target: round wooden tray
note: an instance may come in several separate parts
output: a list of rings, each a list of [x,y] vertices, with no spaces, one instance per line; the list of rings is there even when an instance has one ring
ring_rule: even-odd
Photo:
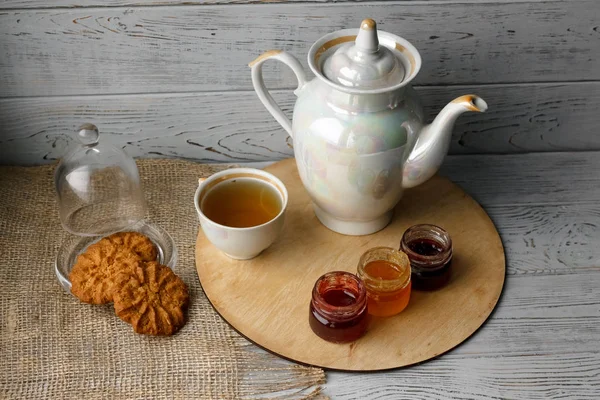
[[[266,169],[282,180],[289,191],[289,200],[284,229],[280,238],[254,260],[240,261],[230,259],[210,244],[200,229],[196,245],[196,265],[201,284],[209,300],[220,315],[235,329],[254,343],[285,358],[301,363],[337,370],[368,371],[389,369],[418,363],[435,357],[455,347],[474,333],[490,315],[500,296],[505,278],[505,262],[503,246],[494,225],[485,212],[474,200],[449,180],[436,176],[421,186],[407,191],[397,207],[391,224],[378,233],[366,236],[345,236],[326,229],[314,215],[310,200],[301,182],[293,158],[276,163]],[[352,344],[334,344],[322,340],[311,331],[308,321],[308,311],[312,287],[319,276],[328,271],[343,270],[355,273],[359,258],[364,251],[375,246],[398,247],[403,232],[415,223],[432,223],[443,227],[451,234],[454,247],[452,279],[446,287],[434,292],[412,292],[409,306],[400,314],[387,318],[372,318],[366,335]]]

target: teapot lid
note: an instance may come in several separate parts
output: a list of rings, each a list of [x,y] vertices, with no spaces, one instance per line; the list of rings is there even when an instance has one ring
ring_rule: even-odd
[[[380,46],[377,31],[376,22],[372,19],[365,19],[361,23],[359,32],[354,42],[350,42],[340,47],[324,61],[322,71],[325,77],[334,82],[347,87],[369,89],[375,89],[392,86],[402,81],[405,75],[404,67],[390,49],[384,46]]]
[[[55,185],[61,222],[64,229],[79,236],[94,236],[113,233],[134,225],[145,217],[146,207],[136,162],[122,150],[99,140],[98,128],[91,124],[85,124],[79,128],[77,136],[78,142],[61,160],[55,171]]]
[[[309,51],[308,60],[309,67],[318,78],[341,91],[358,94],[381,93],[397,89],[408,84],[419,72],[421,65],[421,58],[418,51],[410,42],[396,35],[386,32],[377,30],[376,22],[370,18],[362,21],[357,35],[355,29],[345,29],[327,34],[315,42]]]

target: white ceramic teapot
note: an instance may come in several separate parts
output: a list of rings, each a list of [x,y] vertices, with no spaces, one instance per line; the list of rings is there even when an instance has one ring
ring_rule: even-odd
[[[474,95],[464,95],[450,102],[439,114],[431,124],[424,124],[422,108],[410,84],[421,68],[421,58],[416,48],[403,38],[383,31],[377,32],[375,20],[367,19],[362,22],[358,33],[353,29],[345,29],[326,35],[313,44],[308,53],[308,64],[316,77],[308,81],[300,62],[288,53],[277,50],[267,51],[250,64],[254,88],[263,104],[293,139],[294,154],[301,179],[313,202],[315,212],[320,221],[331,230],[347,235],[363,235],[373,233],[385,227],[391,220],[394,207],[400,200],[403,190],[423,183],[435,174],[448,151],[453,125],[458,116],[466,111],[484,112],[488,107],[484,100]],[[267,91],[262,78],[262,64],[269,59],[276,59],[288,65],[298,78],[297,98],[291,123]]]

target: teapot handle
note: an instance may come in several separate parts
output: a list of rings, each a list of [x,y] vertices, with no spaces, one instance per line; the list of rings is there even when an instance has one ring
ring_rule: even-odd
[[[306,83],[306,76],[301,64],[295,57],[288,53],[280,50],[271,50],[262,54],[248,65],[251,69],[253,86],[259,98],[265,107],[287,132],[292,138],[292,123],[273,99],[265,85],[262,74],[262,64],[269,59],[275,59],[282,62],[291,68],[297,77],[298,83],[298,87],[295,91],[296,94]]]

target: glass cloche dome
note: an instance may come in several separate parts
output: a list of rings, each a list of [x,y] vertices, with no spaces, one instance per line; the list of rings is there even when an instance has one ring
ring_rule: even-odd
[[[55,263],[55,272],[60,283],[68,293],[71,287],[69,275],[79,255],[103,237],[121,231],[136,231],[146,236],[156,245],[158,252],[157,261],[173,269],[177,262],[177,249],[173,240],[167,231],[156,225],[150,223],[145,219],[147,210],[137,166],[133,158],[120,149],[99,140],[99,133],[97,127],[91,124],[85,124],[79,128],[77,136],[78,141],[61,160],[56,169],[54,177],[60,220],[63,228],[71,234],[66,236],[58,251]]]
[[[77,136],[79,143],[64,156],[55,171],[55,185],[58,197],[58,205],[61,222],[65,230],[80,236],[93,236],[107,234],[122,230],[142,220],[147,212],[137,167],[134,160],[122,150],[108,144],[100,142],[98,129],[93,124],[85,124],[80,128]]]

